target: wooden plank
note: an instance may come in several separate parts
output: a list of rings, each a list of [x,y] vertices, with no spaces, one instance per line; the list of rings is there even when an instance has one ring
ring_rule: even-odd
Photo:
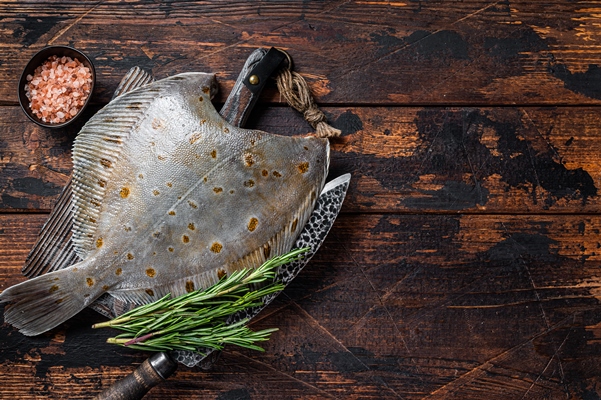
[[[600,215],[446,215],[341,214],[321,251],[278,300],[253,324],[253,328],[280,327],[261,353],[228,349],[210,372],[182,368],[164,385],[153,390],[148,398],[203,398],[304,399],[341,398],[358,399],[435,398],[494,399],[517,398],[582,398],[599,395],[601,346]],[[90,311],[85,311],[61,327],[37,338],[26,338],[4,324],[0,329],[0,397],[29,399],[41,396],[79,398],[90,397],[141,362],[145,355],[116,348],[103,343],[111,332],[90,330],[90,324],[102,318]],[[44,215],[4,214],[0,216],[0,290],[23,279],[19,274],[20,266],[44,219]]]
[[[3,58],[0,64],[0,100],[16,105],[15,83],[29,57],[46,44],[72,45],[84,51],[94,60],[99,76],[94,102],[107,102],[123,74],[131,67],[137,65],[150,69],[159,77],[195,70],[219,73],[227,90],[231,87],[245,59],[253,48],[275,46],[289,50],[297,67],[314,85],[318,100],[323,103],[340,103],[395,105],[601,104],[601,90],[594,83],[600,76],[601,55],[594,40],[601,32],[598,6],[557,0],[541,3],[528,0],[507,2],[472,0],[457,2],[439,1],[347,1],[301,2],[281,0],[264,3],[237,1],[165,3],[157,7],[154,2],[135,0],[125,3],[90,0],[73,2],[16,2],[1,0]],[[271,101],[279,101],[273,90],[264,95]]]
[[[476,109],[471,108],[338,107],[325,109],[334,125],[343,131],[343,137],[332,142],[331,176],[349,172],[354,175],[344,209],[348,212],[389,212],[546,213],[592,213],[601,211],[601,201],[598,191],[601,180],[601,109],[596,107],[580,108],[561,107],[543,108],[534,107],[524,108],[511,107]],[[6,106],[0,109],[0,210],[49,210],[54,203],[72,168],[70,151],[73,139],[82,123],[65,130],[44,130],[27,121],[20,109]],[[311,131],[309,125],[294,111],[287,107],[268,107],[257,110],[249,121],[250,127],[287,135],[302,135]]]

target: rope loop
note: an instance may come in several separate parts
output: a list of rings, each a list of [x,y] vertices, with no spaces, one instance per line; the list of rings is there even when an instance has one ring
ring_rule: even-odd
[[[296,72],[291,70],[292,66],[292,61],[290,57],[286,52],[280,50],[288,57],[288,66],[280,71],[276,79],[278,89],[289,105],[301,113],[306,121],[316,130],[316,136],[323,138],[337,137],[341,134],[340,130],[333,127],[327,123],[327,119],[325,115],[318,107],[315,103],[312,95],[306,81],[301,75]]]

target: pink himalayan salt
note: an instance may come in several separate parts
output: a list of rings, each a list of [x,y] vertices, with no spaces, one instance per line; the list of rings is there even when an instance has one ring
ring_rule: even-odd
[[[92,77],[90,69],[86,67],[76,58],[52,56],[36,69],[33,74],[26,77],[28,82],[25,86],[26,95],[30,102],[29,106],[34,114],[44,123],[60,124],[74,117],[84,105],[91,91]]]

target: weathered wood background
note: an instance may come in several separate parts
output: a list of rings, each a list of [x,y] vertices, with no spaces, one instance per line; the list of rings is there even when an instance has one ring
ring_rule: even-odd
[[[86,1],[56,2],[0,0],[0,290],[23,280],[20,268],[71,170],[70,147],[81,124],[67,129],[46,131],[29,122],[17,105],[16,82],[28,58],[47,44],[71,45],[86,52],[95,63],[99,81],[88,117],[108,101],[124,72],[136,65],[152,70],[158,78],[191,70],[217,72],[222,91],[215,103],[223,102],[247,56],[254,48],[276,46],[290,51],[298,71],[308,78],[318,101],[344,136],[332,143],[331,175],[352,172],[353,180],[343,212],[319,254],[288,289],[252,326],[279,327],[263,353],[228,348],[210,372],[182,367],[165,384],[150,391],[149,399],[503,399],[601,399],[601,180],[601,3],[594,1],[473,0],[329,1]],[[0,329],[0,399],[89,398],[134,369],[147,355],[103,344],[110,333],[90,330],[90,324],[103,318],[91,311],[85,311],[62,326],[38,338],[26,338],[5,324]],[[311,130],[301,117],[282,103],[273,86],[267,90],[249,124],[253,127],[284,134],[304,134]]]

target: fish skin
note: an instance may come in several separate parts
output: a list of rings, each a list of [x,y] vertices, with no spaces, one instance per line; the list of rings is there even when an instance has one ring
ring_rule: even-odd
[[[222,275],[244,267],[256,267],[270,257],[288,252],[310,215],[327,173],[329,162],[328,140],[311,137],[288,137],[234,127],[226,122],[212,106],[210,99],[215,83],[213,74],[187,73],[161,80],[118,97],[92,118],[84,127],[75,142],[73,188],[75,249],[83,261],[65,269],[47,274],[12,287],[0,294],[0,301],[13,303],[5,312],[5,320],[26,335],[34,335],[47,331],[75,314],[106,292],[122,300],[139,304],[153,301],[167,293],[178,295],[214,284]]]

